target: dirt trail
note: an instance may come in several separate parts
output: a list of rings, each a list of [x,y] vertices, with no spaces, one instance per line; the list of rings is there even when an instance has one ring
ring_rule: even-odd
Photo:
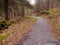
[[[47,21],[45,19],[37,17],[33,17],[37,19],[36,24],[32,27],[30,32],[28,34],[27,38],[20,44],[20,43],[16,45],[59,45],[60,45],[50,32],[49,33],[50,27],[48,25]]]

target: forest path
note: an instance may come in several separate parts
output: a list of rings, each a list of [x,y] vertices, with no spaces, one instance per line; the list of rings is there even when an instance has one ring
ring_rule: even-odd
[[[39,17],[34,17],[35,18],[37,19],[36,24],[31,28],[31,31],[28,34],[27,38],[21,44],[18,44],[18,45],[60,45],[54,37],[49,31],[50,30],[50,27],[48,25],[47,21],[44,19]],[[33,17],[33,16],[32,16]]]

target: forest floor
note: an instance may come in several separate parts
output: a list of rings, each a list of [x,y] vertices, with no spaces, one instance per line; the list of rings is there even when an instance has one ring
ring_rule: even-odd
[[[23,40],[22,39],[25,35],[25,34],[29,32],[31,27],[33,26],[31,25],[34,25],[36,19],[28,17],[25,17],[23,21],[14,23],[7,29],[4,30],[6,31],[2,31],[4,32],[0,35],[4,35],[2,34],[6,35],[4,34],[7,33],[6,36],[9,32],[9,36],[1,42],[3,43],[1,44],[0,45],[15,45],[19,40]],[[2,38],[3,38],[3,37],[2,36]]]
[[[60,8],[55,8],[53,11],[53,13],[50,9],[51,13],[48,15],[43,15],[42,17],[46,19],[47,19],[47,20],[49,23],[50,27],[52,27],[51,31],[49,32],[53,33],[53,34],[60,43]]]
[[[30,32],[31,28],[35,24],[35,21],[36,19],[34,18],[27,17],[24,19],[24,21],[21,22],[14,23],[7,29],[5,31],[3,31],[3,33],[9,33],[9,36],[5,40],[3,40],[3,44],[2,45],[4,44],[4,45],[7,44],[7,45],[14,45],[19,42],[19,41],[22,40],[22,38],[24,38],[27,35],[28,32]],[[44,19],[47,20],[48,25],[52,28],[49,30],[58,41],[60,41],[60,8],[59,9],[54,9],[54,11],[53,12],[50,10],[50,14],[48,15],[39,16],[42,17]],[[38,30],[38,28],[39,28],[39,30],[42,31],[40,30],[41,28],[39,28],[39,27],[41,27],[40,25],[42,25],[42,27],[43,27],[42,30],[45,30],[45,27],[43,27],[43,26],[46,26],[46,24],[45,24],[46,22],[43,21],[42,22],[40,22],[41,21],[39,18],[38,23],[37,23],[38,27],[36,26],[36,28],[32,30],[35,30],[37,28],[37,30]],[[33,35],[38,35],[39,38],[39,35],[42,36],[45,39],[42,35],[40,35],[40,32],[39,35],[35,33],[33,33]],[[41,32],[41,34],[45,35],[42,32],[45,32],[48,33],[47,31],[43,31]],[[32,34],[30,33],[32,37]],[[38,17],[36,17],[37,19]],[[43,25],[44,23],[45,25]],[[38,38],[37,39],[39,41]],[[33,31],[36,32],[36,31]],[[44,28],[44,29],[43,28]],[[47,28],[48,29],[48,28]],[[38,31],[39,32],[39,31]],[[37,36],[36,36],[37,37]],[[35,37],[34,37],[35,38]],[[48,37],[49,38],[49,37]]]

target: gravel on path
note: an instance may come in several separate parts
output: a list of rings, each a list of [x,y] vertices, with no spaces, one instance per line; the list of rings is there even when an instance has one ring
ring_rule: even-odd
[[[22,41],[24,42],[20,44],[20,43],[16,45],[60,45],[51,33],[49,32],[50,28],[48,25],[47,21],[45,19],[37,17],[34,18],[37,18],[36,24],[32,27],[30,32],[28,34],[28,38],[27,36],[26,40]]]

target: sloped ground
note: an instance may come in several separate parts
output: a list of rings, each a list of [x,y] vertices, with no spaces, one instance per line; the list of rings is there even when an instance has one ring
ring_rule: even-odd
[[[41,17],[46,18],[49,23],[49,24],[52,28],[50,32],[53,33],[53,34],[58,41],[60,42],[60,8],[55,8],[53,12],[52,11],[49,15],[45,15]]]
[[[6,39],[3,40],[3,44],[0,45],[14,45],[25,36],[23,35],[25,34],[29,31],[31,30],[29,30],[32,26],[33,24],[34,26],[35,20],[34,18],[27,18],[25,19],[23,20],[25,21],[14,23],[7,29],[4,31],[3,32],[3,33],[7,33],[8,31],[9,35]]]
[[[59,42],[60,40],[60,15],[59,17],[60,14],[53,13],[55,14],[52,14],[56,16],[51,16],[53,17],[49,19],[50,24],[49,22],[50,26],[51,24],[52,30],[51,32],[55,35],[53,36],[57,37],[55,38],[58,39]]]

